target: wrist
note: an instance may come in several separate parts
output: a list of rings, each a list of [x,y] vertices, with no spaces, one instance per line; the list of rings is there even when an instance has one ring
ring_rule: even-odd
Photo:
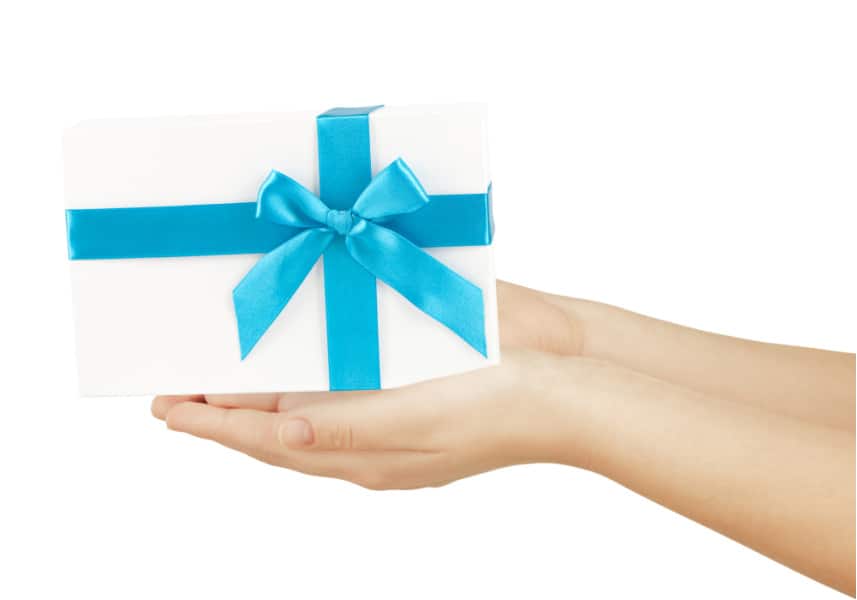
[[[520,462],[539,462],[564,464],[590,470],[594,467],[594,440],[591,424],[594,420],[591,397],[605,394],[602,389],[608,379],[606,372],[612,367],[600,361],[571,356],[561,356],[545,353],[533,353],[523,366],[516,401],[519,411],[519,446],[521,450]]]

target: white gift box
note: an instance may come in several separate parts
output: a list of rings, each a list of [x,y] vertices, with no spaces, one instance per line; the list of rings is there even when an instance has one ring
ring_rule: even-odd
[[[260,254],[239,255],[71,260],[80,391],[82,395],[131,395],[161,393],[224,393],[329,390],[323,273],[320,260],[247,359],[241,360],[231,290],[259,260]],[[71,128],[64,137],[67,209],[119,208],[254,202],[260,183],[272,169],[285,173],[312,191],[318,192],[316,112],[90,121]],[[423,249],[483,290],[487,356],[482,356],[448,329],[419,310],[386,284],[377,281],[378,329],[381,387],[389,388],[496,364],[499,360],[496,295],[492,245]],[[429,195],[484,194],[490,184],[483,113],[477,105],[383,107],[368,115],[373,176],[399,157],[407,162]]]

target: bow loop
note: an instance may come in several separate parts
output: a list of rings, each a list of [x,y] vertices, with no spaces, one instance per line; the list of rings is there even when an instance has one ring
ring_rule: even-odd
[[[398,158],[376,175],[354,203],[353,212],[366,219],[377,220],[393,216],[415,212],[428,204],[430,200],[423,187],[409,167],[401,158]]]
[[[302,228],[312,228],[322,226],[326,224],[328,208],[318,197],[292,178],[274,170],[269,175],[260,187],[257,197],[257,218],[278,224]]]

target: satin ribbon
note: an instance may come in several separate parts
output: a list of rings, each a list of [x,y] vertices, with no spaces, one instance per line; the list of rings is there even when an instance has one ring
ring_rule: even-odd
[[[260,254],[269,252],[298,233],[299,229],[277,224],[256,218],[257,202],[113,208],[66,209],[68,257],[72,260],[93,260]],[[493,233],[489,193],[449,195],[429,195],[430,202],[418,212],[394,216],[385,222],[386,226],[423,248],[491,245]]]
[[[290,177],[274,170],[261,187],[257,202],[257,217],[270,222],[303,230],[260,259],[233,291],[242,358],[248,355],[295,293],[311,269],[335,239],[342,238],[348,254],[365,270],[397,291],[418,308],[447,327],[485,357],[484,309],[481,289],[436,260],[402,235],[384,226],[385,220],[397,215],[410,214],[423,208],[431,201],[415,176],[402,159],[397,159],[375,177],[360,195],[350,210],[331,209],[316,196]]]

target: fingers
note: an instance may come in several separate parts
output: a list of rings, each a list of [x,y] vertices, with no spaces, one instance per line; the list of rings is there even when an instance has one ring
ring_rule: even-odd
[[[215,441],[234,449],[244,451],[250,449],[274,451],[278,445],[276,434],[278,414],[248,409],[227,409],[200,403],[185,402],[174,405],[167,412],[165,420],[168,428],[191,434],[198,437]]]
[[[159,419],[163,420],[170,408],[179,403],[184,402],[204,402],[204,396],[200,395],[167,395],[165,396],[156,396],[153,400],[151,406],[152,415]]]
[[[330,400],[338,395],[327,392],[307,392],[305,393],[298,393],[218,394],[196,395],[176,395],[158,396],[153,399],[151,406],[152,415],[157,418],[163,420],[170,408],[181,402],[191,402],[204,403],[223,408],[240,408],[271,412],[283,412],[309,403]]]
[[[372,451],[324,452],[291,449],[281,443],[282,426],[290,420],[281,414],[245,409],[226,409],[200,403],[185,402],[176,404],[167,412],[166,421],[169,428],[214,441],[267,463],[292,469],[308,474],[344,479],[372,489],[384,489],[421,486],[442,482],[446,474],[436,466],[437,460],[433,453],[401,451]],[[431,479],[425,481],[426,473]]]
[[[224,408],[240,408],[272,412],[283,412],[305,404],[330,400],[342,395],[342,393],[318,392],[294,392],[292,393],[268,393],[246,394],[207,394],[203,397],[208,404]]]
[[[296,450],[411,450],[424,451],[430,449],[426,442],[443,412],[433,407],[431,400],[414,388],[405,388],[398,390],[388,390],[383,393],[349,393],[325,394],[323,401],[307,402],[283,414],[244,408],[224,408],[200,402],[173,402],[166,412],[167,427],[203,438],[209,439],[239,450],[266,448],[272,451],[281,448]]]
[[[225,408],[242,408],[263,411],[273,412],[277,411],[279,400],[282,394],[270,393],[258,393],[256,394],[206,394],[205,397],[206,402],[211,405]]]
[[[277,424],[280,417],[277,413],[273,413],[248,409],[229,409],[203,404],[179,404],[172,407],[166,415],[166,424],[170,429],[213,441],[267,463],[279,466],[295,468],[287,461],[282,448],[276,437]]]
[[[283,459],[282,449],[275,437],[277,413],[273,413],[246,409],[227,409],[204,404],[185,404],[177,404],[169,410],[165,420],[168,428],[213,441],[272,465],[290,467]]]

